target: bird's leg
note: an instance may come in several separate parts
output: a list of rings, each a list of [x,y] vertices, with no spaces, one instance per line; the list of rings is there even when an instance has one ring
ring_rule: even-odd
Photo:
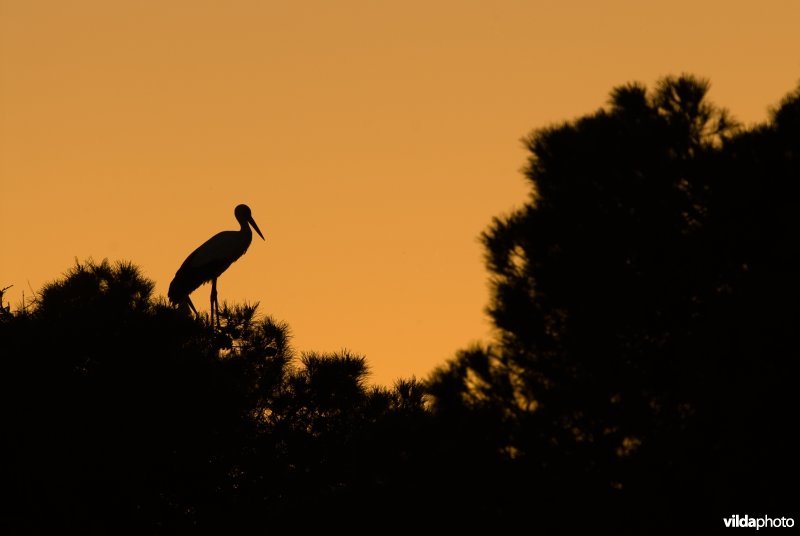
[[[219,310],[218,293],[216,292],[214,293],[215,311],[217,326],[217,328],[220,329]]]
[[[212,281],[212,286],[210,298],[210,320],[213,328],[214,323],[214,319],[216,315],[216,325],[219,330],[219,326],[220,328],[219,317],[218,305],[217,298],[217,293],[216,284],[217,280],[215,277]]]
[[[186,298],[188,305],[192,311],[195,315],[195,316],[199,316],[199,314],[188,295]]]

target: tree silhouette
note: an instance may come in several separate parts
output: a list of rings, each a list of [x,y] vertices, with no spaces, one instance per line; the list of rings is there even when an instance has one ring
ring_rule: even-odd
[[[494,296],[488,311],[497,329],[496,345],[464,351],[429,381],[438,412],[464,420],[489,421],[498,455],[506,456],[528,476],[546,484],[554,523],[571,510],[591,512],[590,526],[603,519],[622,528],[636,522],[651,532],[654,520],[668,511],[714,523],[735,512],[788,512],[792,502],[787,492],[798,473],[788,426],[795,404],[796,347],[790,303],[797,303],[797,264],[792,253],[798,238],[797,194],[800,91],[788,96],[767,125],[744,131],[707,100],[708,82],[687,76],[665,78],[650,95],[638,83],[614,89],[608,107],[573,122],[538,130],[524,140],[531,154],[525,173],[533,189],[527,205],[495,221],[483,236]],[[541,499],[541,491],[524,487],[524,494]]]
[[[152,296],[153,285],[131,263],[79,263],[60,280],[43,287],[32,310],[3,316],[0,326],[0,343],[3,349],[2,416],[8,432],[3,462],[4,483],[15,502],[5,504],[4,526],[12,533],[70,532],[83,533],[181,533],[192,530],[228,530],[263,523],[265,514],[273,524],[307,512],[310,504],[332,512],[350,496],[369,496],[368,491],[393,462],[387,420],[420,418],[423,414],[418,382],[402,382],[397,390],[368,388],[365,358],[346,352],[331,355],[307,354],[296,364],[287,327],[269,318],[257,319],[255,304],[221,308],[222,328],[215,332],[207,322],[190,318]],[[364,451],[377,441],[386,447],[382,454],[370,457]]]

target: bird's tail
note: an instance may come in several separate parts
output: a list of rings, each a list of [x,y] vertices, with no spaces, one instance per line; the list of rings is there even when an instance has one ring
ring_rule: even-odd
[[[185,299],[178,302],[173,302],[176,306],[178,311],[183,314],[187,315],[191,315],[192,311],[189,300]]]
[[[170,284],[168,291],[168,298],[170,302],[174,305],[185,303],[189,293],[186,289],[182,288],[181,282],[175,277]]]

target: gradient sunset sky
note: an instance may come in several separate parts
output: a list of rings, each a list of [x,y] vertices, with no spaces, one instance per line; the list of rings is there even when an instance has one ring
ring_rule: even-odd
[[[527,158],[519,139],[535,128],[578,117],[602,107],[613,86],[636,80],[650,85],[665,74],[692,73],[712,80],[711,98],[745,124],[757,123],[800,79],[800,2],[794,1],[468,1],[218,1],[0,0],[0,287],[15,285],[5,296],[14,306],[81,259],[132,260],[163,294],[184,257],[215,232],[236,228],[233,208],[247,202],[268,241],[254,240],[249,252],[219,279],[220,300],[261,302],[261,312],[290,323],[297,350],[334,351],[345,348],[367,356],[376,383],[388,384],[400,376],[422,376],[466,345],[490,335],[484,311],[489,295],[478,236],[492,218],[522,204],[529,192],[519,170]],[[192,295],[196,306],[208,310],[208,285]]]

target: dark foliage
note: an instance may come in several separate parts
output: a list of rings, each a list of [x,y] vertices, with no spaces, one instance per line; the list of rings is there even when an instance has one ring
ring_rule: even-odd
[[[77,264],[64,278],[43,288],[32,310],[2,316],[0,339],[3,350],[2,401],[4,429],[3,484],[12,500],[4,505],[4,533],[109,533],[163,534],[218,530],[226,533],[239,527],[272,524],[297,517],[294,524],[315,523],[318,515],[353,515],[378,484],[412,479],[403,472],[407,440],[399,436],[402,430],[413,430],[424,417],[420,383],[400,382],[397,389],[367,388],[365,358],[345,352],[333,355],[305,355],[294,365],[287,326],[255,316],[256,306],[222,307],[223,329],[214,332],[205,321],[195,321],[151,296],[153,285],[130,264],[105,262]]]
[[[494,221],[483,237],[494,295],[489,311],[497,329],[493,344],[463,350],[424,382],[400,380],[391,388],[369,387],[366,359],[350,352],[294,356],[287,326],[256,315],[256,305],[223,306],[221,330],[188,317],[152,296],[153,286],[133,265],[85,262],[41,290],[32,306],[16,312],[0,303],[2,482],[6,491],[0,528],[6,534],[135,534],[234,533],[341,526],[355,533],[405,527],[418,531],[466,528],[551,533],[607,529],[636,533],[710,531],[729,515],[796,515],[797,484],[795,308],[799,300],[797,274],[800,89],[787,97],[765,125],[743,130],[706,99],[708,83],[687,76],[663,80],[652,93],[636,83],[613,90],[608,107],[576,121],[536,131],[524,141],[532,154],[525,171],[533,192],[525,207]]]
[[[798,264],[796,251],[800,238],[798,183],[800,179],[800,90],[786,98],[767,125],[744,131],[706,99],[708,82],[686,76],[664,79],[652,94],[637,84],[614,89],[608,108],[573,122],[537,131],[524,141],[532,154],[525,171],[533,192],[526,206],[495,221],[483,237],[495,297],[488,310],[497,328],[496,346],[468,350],[435,374],[430,383],[435,410],[447,418],[478,424],[497,453],[506,454],[520,479],[515,482],[533,500],[556,508],[535,508],[541,524],[557,526],[573,512],[582,512],[587,527],[610,526],[651,532],[659,525],[697,521],[721,527],[723,515],[796,515],[797,445],[792,424],[796,419]]]

